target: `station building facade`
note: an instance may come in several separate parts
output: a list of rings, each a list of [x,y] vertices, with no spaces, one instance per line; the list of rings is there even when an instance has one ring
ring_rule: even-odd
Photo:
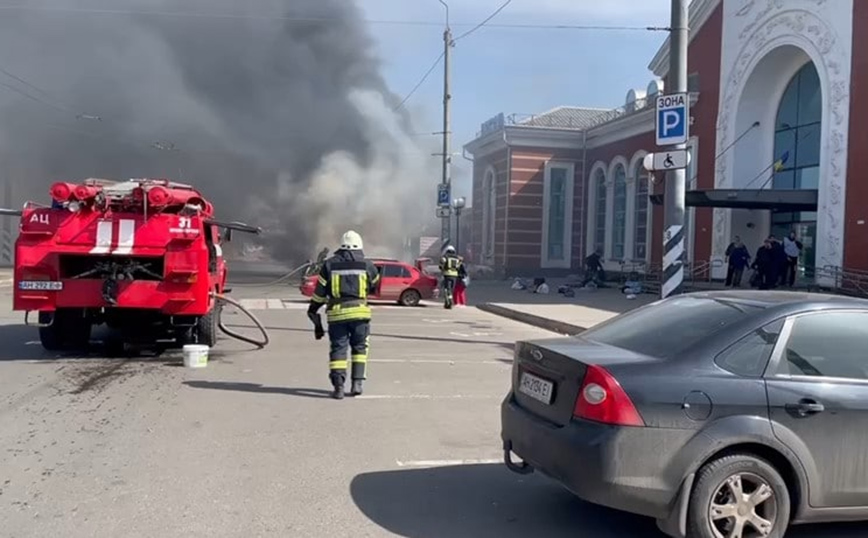
[[[806,272],[822,280],[833,269],[868,271],[868,128],[859,121],[868,121],[868,33],[855,29],[868,27],[868,2],[851,0],[693,0],[690,13],[689,88],[691,94],[690,163],[687,173],[686,261],[693,267],[705,267],[716,279],[725,276],[724,250],[736,234],[753,250],[760,246],[764,237],[795,231],[805,246],[801,263]],[[474,160],[472,246],[482,262],[512,272],[576,271],[588,253],[601,248],[608,269],[654,267],[662,258],[662,177],[654,177],[641,166],[645,154],[656,151],[654,133],[654,96],[665,92],[669,59],[668,40],[650,62],[654,77],[646,88],[629,90],[624,107],[612,111],[565,106],[531,117],[499,115],[483,124],[477,138],[464,147]]]

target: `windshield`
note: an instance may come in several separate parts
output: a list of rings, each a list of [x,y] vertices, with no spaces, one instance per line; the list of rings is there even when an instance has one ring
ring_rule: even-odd
[[[739,321],[746,315],[760,311],[761,307],[702,297],[679,297],[657,302],[612,319],[581,334],[582,338],[655,357],[675,356],[715,334],[721,329]]]

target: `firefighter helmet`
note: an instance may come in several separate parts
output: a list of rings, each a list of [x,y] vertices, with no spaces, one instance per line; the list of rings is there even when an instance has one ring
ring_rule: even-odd
[[[455,253],[456,251],[455,247],[451,245],[450,245],[446,247],[444,252],[447,253]]]
[[[356,232],[351,230],[342,235],[340,249],[343,250],[363,250],[363,242],[361,236]]]

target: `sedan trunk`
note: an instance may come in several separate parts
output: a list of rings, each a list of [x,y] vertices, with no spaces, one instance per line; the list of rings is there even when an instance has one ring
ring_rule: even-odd
[[[646,362],[654,359],[624,350],[573,337],[523,342],[518,342],[516,346],[512,383],[515,400],[522,408],[558,426],[565,426],[572,420],[574,408],[589,364],[604,366],[615,364]]]

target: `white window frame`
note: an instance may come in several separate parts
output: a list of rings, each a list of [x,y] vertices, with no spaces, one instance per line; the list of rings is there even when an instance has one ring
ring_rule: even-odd
[[[600,186],[597,181],[599,173],[602,172],[603,181],[602,187],[606,195],[608,167],[605,163],[598,161],[591,169],[588,182],[587,219],[585,251],[583,258],[593,253],[597,247],[602,249],[605,256],[606,246],[605,234],[608,227],[604,225],[604,237],[603,244],[598,245],[596,241],[597,223],[597,209],[598,197],[600,194]]]
[[[573,224],[574,195],[575,185],[575,163],[548,161],[545,165],[544,181],[541,258],[541,268],[571,268],[572,264]],[[566,171],[564,238],[563,250],[564,260],[549,260],[548,254],[549,216],[550,212],[551,174],[552,169],[562,169]]]
[[[628,252],[629,226],[630,220],[629,216],[630,202],[629,169],[629,162],[624,158],[620,156],[614,159],[610,167],[610,171],[608,181],[607,218],[607,246],[606,253],[607,259],[614,265],[620,266],[620,262],[628,262],[632,256],[628,256]],[[615,227],[615,193],[617,176],[616,172],[620,166],[623,166],[624,174],[625,202],[624,241],[623,247],[624,251],[620,258],[616,257],[614,251]]]

